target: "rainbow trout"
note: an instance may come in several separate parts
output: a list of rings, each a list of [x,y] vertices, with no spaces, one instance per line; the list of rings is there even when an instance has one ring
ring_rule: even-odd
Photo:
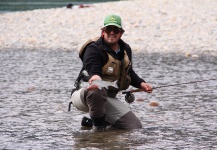
[[[83,87],[87,87],[86,88],[90,86],[91,85],[97,85],[100,90],[104,87],[104,88],[109,89],[109,87],[112,87],[118,89],[117,82],[117,80],[113,82],[106,81],[100,80],[94,80],[94,82],[93,80],[91,84],[90,84],[87,82],[80,83],[82,84],[79,86]]]

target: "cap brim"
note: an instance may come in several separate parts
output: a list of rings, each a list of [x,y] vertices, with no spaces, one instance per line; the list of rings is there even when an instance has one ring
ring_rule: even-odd
[[[110,26],[111,25],[115,26],[119,28],[123,28],[121,26],[115,23],[108,23],[110,24],[106,24],[104,27]]]

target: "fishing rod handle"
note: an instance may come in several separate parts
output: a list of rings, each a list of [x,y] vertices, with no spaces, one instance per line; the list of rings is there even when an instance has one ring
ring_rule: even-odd
[[[131,93],[143,91],[142,89],[134,89],[136,90],[131,90],[122,92],[122,94],[126,94]]]
[[[122,92],[122,94],[124,94],[131,93],[145,91],[142,89],[133,89],[135,90],[131,90]],[[156,89],[158,87],[152,87],[152,89]]]

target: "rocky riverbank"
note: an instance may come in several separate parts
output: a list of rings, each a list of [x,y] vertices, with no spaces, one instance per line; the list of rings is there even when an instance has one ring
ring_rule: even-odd
[[[104,17],[109,14],[113,13],[121,16],[123,21],[125,32],[123,36],[123,39],[130,44],[133,50],[137,52],[173,52],[190,53],[207,52],[217,56],[217,8],[216,10],[217,0],[190,0],[180,0],[133,0],[131,1],[124,1],[100,3],[91,5],[91,7],[66,9],[68,8],[46,9],[41,9],[30,11],[2,13],[0,15],[0,50],[13,49],[45,49],[78,50],[83,43],[89,38],[93,38],[100,35],[100,29],[102,26]]]

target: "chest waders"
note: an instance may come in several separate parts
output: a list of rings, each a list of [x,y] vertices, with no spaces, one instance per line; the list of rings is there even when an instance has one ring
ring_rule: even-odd
[[[84,112],[88,112],[91,118],[92,119],[83,118],[81,125],[90,126],[94,125],[96,127],[105,127],[105,121],[109,123],[114,127],[118,129],[132,129],[141,128],[142,126],[139,120],[131,110],[119,100],[115,97],[111,97],[105,93],[109,93],[110,89],[107,92],[104,88],[101,90],[97,90],[89,91],[84,88],[79,87],[82,81],[88,81],[89,79],[84,73],[85,71],[83,66],[76,80],[75,85],[75,89],[73,89],[71,99],[72,101],[70,105],[72,104],[79,110]],[[79,57],[82,58],[82,56],[85,52],[87,46],[94,42],[98,45],[98,49],[104,51],[108,55],[108,60],[102,68],[102,77],[101,75],[102,80],[112,82],[117,80],[118,90],[114,91],[116,92],[127,89],[129,87],[131,80],[130,76],[128,73],[132,66],[128,56],[125,49],[124,51],[123,60],[117,60],[115,54],[107,52],[102,49],[100,38],[99,40],[98,38],[94,40],[90,40],[84,44],[79,54]],[[87,125],[86,121],[90,121]],[[101,92],[105,92],[104,94]]]

